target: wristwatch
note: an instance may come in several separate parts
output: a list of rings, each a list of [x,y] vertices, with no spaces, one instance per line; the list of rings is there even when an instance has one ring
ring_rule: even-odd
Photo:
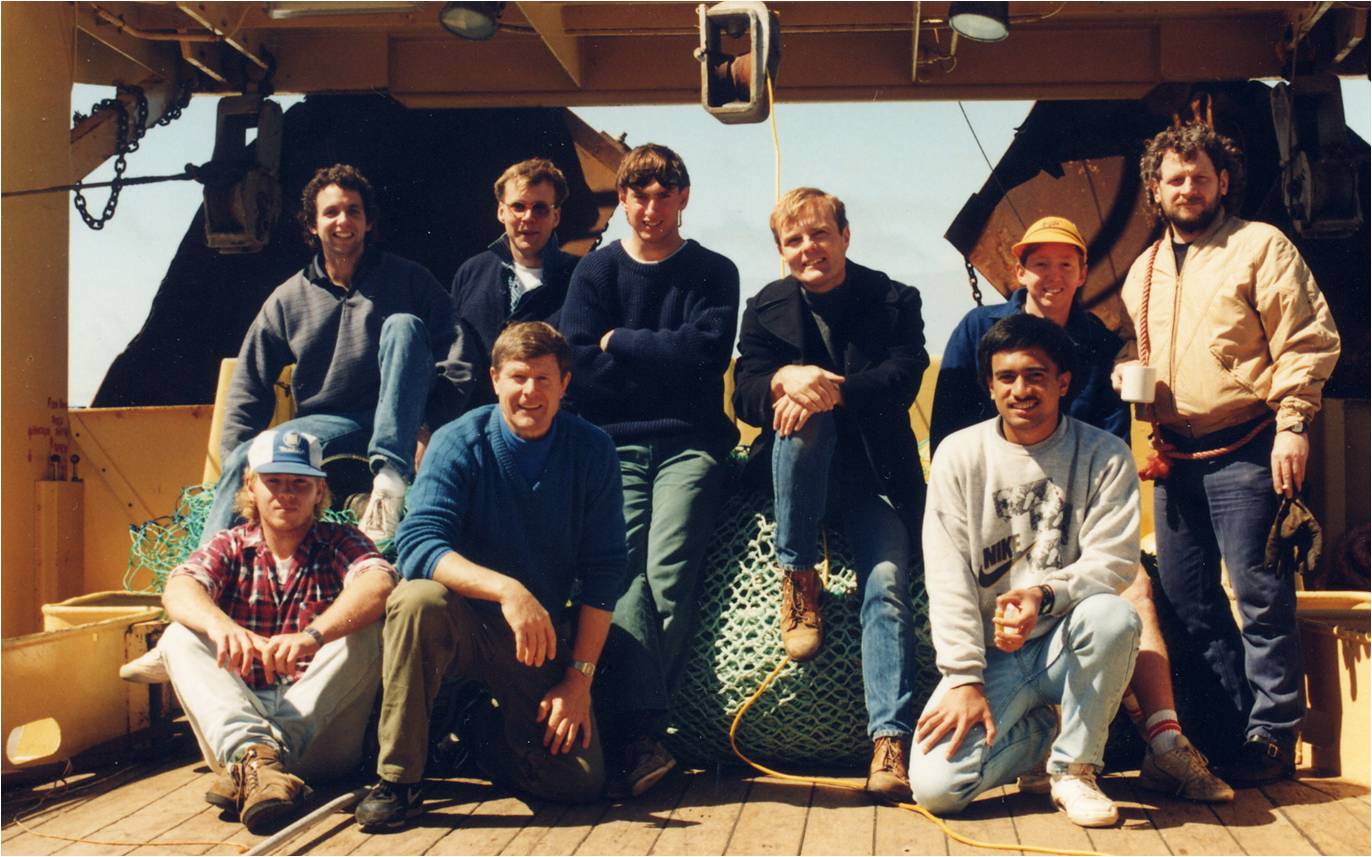
[[[1295,434],[1304,434],[1307,429],[1307,423],[1303,420],[1297,420],[1296,422],[1285,427],[1284,430],[1288,431]]]
[[[325,643],[322,633],[312,626],[306,626],[301,632],[311,637],[319,647],[323,647]]]
[[[1039,609],[1040,616],[1049,614],[1053,609],[1055,602],[1055,595],[1052,587],[1046,584],[1041,584],[1037,586],[1042,596]]]
[[[573,660],[570,665],[571,668],[583,674],[589,679],[593,679],[597,667],[596,663],[578,660]]]

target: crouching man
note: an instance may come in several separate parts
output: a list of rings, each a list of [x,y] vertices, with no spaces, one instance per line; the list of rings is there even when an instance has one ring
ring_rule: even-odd
[[[235,509],[248,523],[220,532],[171,573],[162,601],[172,621],[159,644],[170,678],[210,766],[219,774],[205,800],[237,814],[251,832],[260,834],[302,807],[305,780],[316,781],[350,773],[361,762],[363,734],[380,684],[380,616],[397,579],[395,569],[378,554],[372,542],[353,526],[318,521],[329,500],[318,439],[301,431],[278,430],[261,433],[247,449],[247,470]]]
[[[476,679],[489,687],[499,706],[469,723],[477,760],[492,780],[543,799],[583,802],[600,798],[605,776],[600,736],[592,710],[591,686],[616,601],[623,591],[627,565],[619,462],[612,439],[594,425],[558,409],[570,379],[571,352],[562,337],[543,321],[511,324],[494,342],[490,371],[498,403],[476,408],[434,434],[396,539],[405,579],[388,601],[384,636],[383,697],[378,733],[380,781],[356,810],[356,820],[366,829],[396,828],[421,811],[420,789],[427,753],[430,712],[445,677]],[[574,611],[567,606],[574,594],[580,606]]]
[[[934,813],[958,812],[981,793],[1048,765],[1053,801],[1079,826],[1108,826],[1118,821],[1117,809],[1095,784],[1111,722],[1133,669],[1140,631],[1137,613],[1120,595],[1134,576],[1138,553],[1139,509],[1138,484],[1130,451],[1119,438],[1060,413],[1060,403],[1071,381],[1073,346],[1065,331],[1049,320],[1019,313],[995,324],[978,345],[978,366],[1000,416],[949,435],[933,458],[923,533],[930,622],[942,679],[917,723],[910,777],[916,801]]]

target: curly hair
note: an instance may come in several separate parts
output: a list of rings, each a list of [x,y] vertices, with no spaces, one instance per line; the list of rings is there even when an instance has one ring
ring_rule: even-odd
[[[1244,188],[1243,153],[1232,139],[1219,133],[1203,122],[1192,122],[1168,128],[1152,137],[1146,145],[1140,163],[1140,175],[1148,194],[1150,212],[1155,220],[1161,220],[1163,213],[1160,203],[1151,189],[1160,179],[1162,162],[1168,153],[1175,153],[1184,161],[1194,160],[1199,152],[1204,152],[1212,163],[1217,174],[1228,171],[1228,189],[1222,199],[1227,210],[1233,210],[1229,200],[1242,200]]]
[[[258,524],[260,516],[253,493],[253,486],[259,477],[250,467],[244,470],[242,485],[235,496],[234,505],[234,511],[252,524]],[[316,521],[321,520],[324,512],[332,507],[332,496],[327,481],[320,478],[322,492],[313,512]]]
[[[346,164],[336,164],[332,166],[318,169],[302,192],[298,221],[303,229],[306,241],[312,249],[319,249],[318,237],[310,230],[315,227],[317,219],[316,201],[320,192],[330,185],[336,185],[342,189],[354,191],[360,195],[368,224],[374,226],[380,214],[373,186],[356,167]],[[370,243],[376,229],[369,229],[366,239]]]

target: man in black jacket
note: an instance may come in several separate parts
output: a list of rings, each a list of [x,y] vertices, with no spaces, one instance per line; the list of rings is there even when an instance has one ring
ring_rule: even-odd
[[[458,359],[471,370],[465,381],[442,388],[448,400],[442,405],[454,418],[479,406],[496,402],[490,378],[489,355],[497,337],[510,323],[518,321],[544,321],[556,328],[577,257],[560,250],[555,232],[569,190],[565,177],[552,161],[533,157],[509,166],[494,183],[498,219],[505,231],[483,251],[465,261],[456,272],[450,290],[458,321]]]
[[[747,304],[742,321],[733,402],[738,417],[764,429],[751,451],[749,469],[764,472],[768,464],[776,503],[776,550],[782,573],[782,639],[788,655],[799,662],[815,657],[821,644],[817,535],[830,497],[856,556],[861,596],[863,678],[874,752],[866,789],[887,800],[911,799],[907,762],[913,725],[912,692],[913,623],[909,579],[916,552],[924,489],[917,444],[907,416],[928,363],[918,291],[845,259],[851,235],[842,201],[814,188],[797,188],[784,196],[771,214],[770,226],[791,276],[767,285]]]

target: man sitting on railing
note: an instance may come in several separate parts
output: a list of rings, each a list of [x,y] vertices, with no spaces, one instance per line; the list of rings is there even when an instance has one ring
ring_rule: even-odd
[[[291,429],[261,433],[249,446],[244,484],[237,496],[237,510],[248,520],[244,525],[220,531],[170,574],[162,601],[172,623],[158,643],[167,670],[210,767],[221,773],[205,796],[207,801],[237,814],[250,831],[260,834],[303,806],[304,779],[323,779],[349,773],[361,762],[363,736],[380,682],[380,617],[398,574],[355,527],[318,521],[329,500],[317,438]]]

